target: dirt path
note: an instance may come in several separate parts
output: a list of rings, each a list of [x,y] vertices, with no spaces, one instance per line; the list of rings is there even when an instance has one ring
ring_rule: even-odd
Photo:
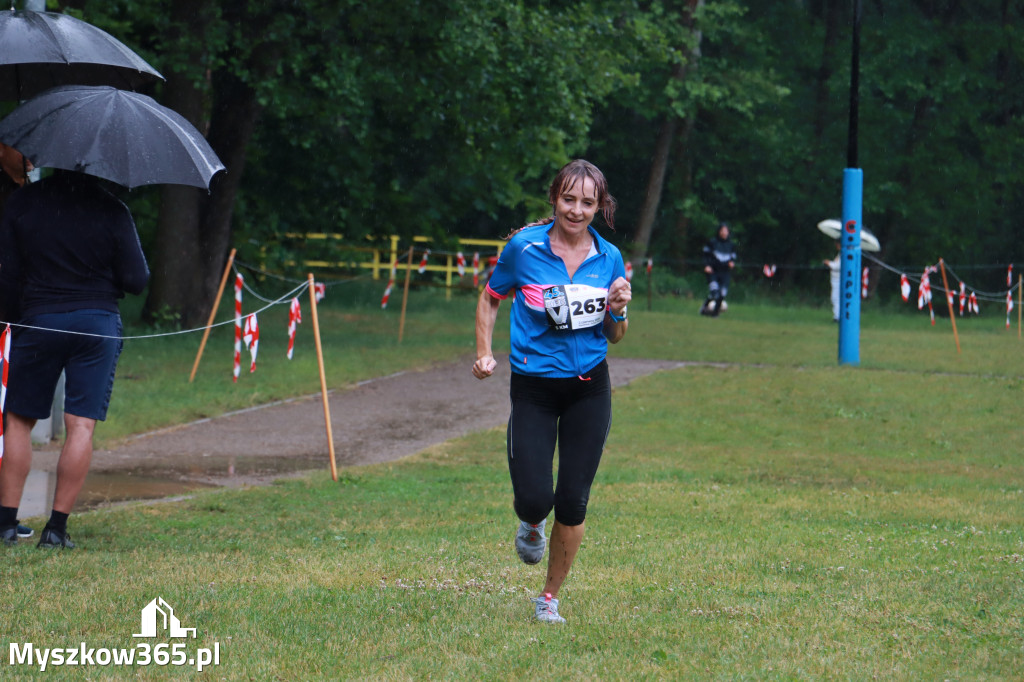
[[[113,449],[95,451],[90,476],[98,481],[104,475],[134,476],[141,485],[144,479],[228,486],[259,484],[295,472],[330,468],[321,398],[317,395],[235,413],[143,435]],[[508,359],[499,359],[499,372],[488,381],[477,381],[470,372],[471,358],[462,362],[366,381],[351,389],[330,392],[329,401],[338,467],[388,461],[414,454],[430,446],[470,432],[500,426],[508,419]],[[644,374],[679,366],[677,362],[612,358],[609,363],[613,385],[621,386]],[[57,452],[48,448],[35,454],[34,469],[46,472],[55,471]]]

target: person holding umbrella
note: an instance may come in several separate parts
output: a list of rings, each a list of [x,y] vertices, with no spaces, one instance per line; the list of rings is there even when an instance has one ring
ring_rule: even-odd
[[[107,83],[124,87],[140,87],[163,79],[162,75],[109,34],[72,16],[42,11],[46,3],[39,0],[34,3],[26,3],[26,9],[0,12],[0,43],[4,48],[0,53],[0,99],[13,101],[25,99],[54,85],[69,83]],[[33,170],[32,164],[15,149],[0,142],[0,209],[12,193],[28,181],[28,173]],[[29,527],[18,525],[18,536],[24,540],[34,534]]]
[[[66,389],[64,419],[67,435],[60,454],[52,512],[36,546],[47,548],[75,548],[67,532],[67,521],[89,469],[95,425],[106,417],[122,340],[118,301],[125,293],[140,294],[148,282],[149,271],[129,209],[95,178],[75,171],[55,170],[51,176],[21,188],[8,198],[0,225],[0,320],[17,323],[12,329],[6,408],[5,451],[0,473],[0,541],[9,546],[17,542],[17,513],[32,458],[31,431],[37,420],[48,417],[58,379],[63,371]]]
[[[31,425],[43,415],[39,405],[52,401],[56,378],[64,368],[68,378],[65,418],[68,436],[61,454],[52,516],[41,536],[39,546],[72,548],[65,524],[90,464],[94,422],[105,417],[121,342],[117,300],[126,293],[141,293],[150,275],[129,210],[93,178],[60,171],[51,179],[11,193],[0,228],[0,320],[45,320],[55,330],[74,326],[76,333],[15,327],[8,379],[6,453],[0,475],[0,542],[11,544],[21,535],[16,512],[31,461]],[[23,10],[0,13],[0,100],[30,100],[3,118],[4,168],[9,173],[7,149],[34,161],[36,166],[80,171],[130,187],[167,182],[208,187],[211,175],[224,168],[197,130],[180,115],[137,93],[128,92],[165,79],[161,74],[113,36],[71,16],[43,11],[45,2]],[[161,121],[162,134],[145,128],[154,119]],[[101,117],[88,110],[89,105],[116,115]],[[70,387],[71,375],[77,376],[75,390]],[[36,386],[36,370],[44,379]]]
[[[49,89],[17,107],[0,122],[0,142],[15,148],[38,167],[56,169],[52,176],[16,191],[8,200],[0,226],[0,321],[17,321],[8,372],[6,454],[0,472],[0,543],[17,542],[17,511],[32,458],[30,432],[36,421],[49,415],[57,378],[65,372],[65,424],[68,434],[60,457],[52,517],[40,537],[39,546],[73,548],[65,525],[88,470],[96,421],[105,419],[122,342],[118,301],[126,293],[141,294],[150,276],[129,209],[101,184],[100,177],[128,188],[161,183],[181,184],[208,189],[212,176],[225,168],[198,130],[181,115],[144,95],[108,86],[63,85]]]
[[[823,259],[823,264],[829,269],[830,277],[830,299],[832,310],[833,321],[838,322],[840,318],[840,290],[841,268],[841,244],[838,240],[835,243],[836,253],[833,259]]]

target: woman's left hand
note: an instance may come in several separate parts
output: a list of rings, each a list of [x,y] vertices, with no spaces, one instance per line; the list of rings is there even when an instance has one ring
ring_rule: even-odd
[[[609,289],[608,302],[608,307],[611,312],[618,316],[622,316],[622,312],[631,300],[631,287],[629,282],[623,277],[618,277],[611,285]]]

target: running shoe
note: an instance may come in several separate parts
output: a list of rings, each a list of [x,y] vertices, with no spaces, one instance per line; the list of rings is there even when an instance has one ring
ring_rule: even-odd
[[[40,539],[37,545],[38,548],[55,549],[74,549],[75,545],[66,532],[61,532],[53,529],[48,526],[41,531]]]
[[[543,557],[546,546],[546,539],[544,535],[546,519],[537,524],[530,524],[522,520],[515,536],[515,548],[520,559],[525,563],[531,565],[539,563]]]
[[[552,597],[550,593],[544,593],[543,595],[532,599],[535,604],[535,616],[538,621],[550,623],[566,623],[565,619],[558,614],[558,608],[559,600]]]
[[[12,546],[17,544],[18,539],[16,526],[12,526],[6,528],[0,529],[0,542],[6,546]]]
[[[23,539],[31,538],[34,533],[33,529],[20,524],[17,524],[17,534],[18,538]]]

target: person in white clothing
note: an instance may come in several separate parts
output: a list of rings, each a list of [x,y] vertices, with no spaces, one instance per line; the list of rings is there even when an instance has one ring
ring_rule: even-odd
[[[838,322],[840,314],[840,281],[841,265],[840,242],[836,240],[836,246],[837,252],[834,258],[830,260],[828,259],[823,260],[823,264],[827,266],[830,272],[831,300],[833,316],[833,321]]]

